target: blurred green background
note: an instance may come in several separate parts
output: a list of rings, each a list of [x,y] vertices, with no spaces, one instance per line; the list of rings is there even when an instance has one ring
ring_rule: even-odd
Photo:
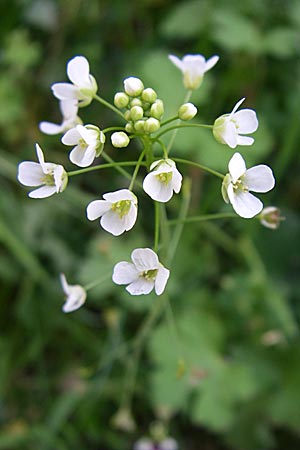
[[[279,450],[300,448],[300,348],[299,343],[300,243],[300,4],[299,0],[193,0],[189,1],[155,0],[87,0],[2,0],[0,6],[0,176],[0,277],[1,281],[0,346],[0,449],[25,450],[130,450],[137,439],[149,433],[149,426],[155,420],[161,421],[183,450]],[[237,219],[186,225],[175,257],[168,289],[177,331],[176,339],[166,311],[147,338],[141,357],[132,411],[137,426],[135,431],[127,432],[115,426],[112,420],[120,405],[126,370],[131,353],[117,353],[124,343],[133,339],[154,301],[154,297],[134,298],[108,280],[90,292],[85,307],[69,316],[61,312],[63,297],[58,276],[63,271],[71,284],[86,283],[111,272],[114,262],[127,258],[134,247],[152,246],[153,212],[149,199],[141,195],[139,221],[133,232],[120,238],[113,238],[85,218],[85,206],[102,193],[120,188],[124,180],[119,174],[109,171],[73,178],[64,194],[41,201],[31,200],[16,180],[17,164],[23,160],[35,160],[34,142],[39,142],[48,161],[61,163],[72,170],[66,150],[59,138],[42,135],[37,126],[42,119],[60,123],[58,104],[49,90],[52,83],[66,80],[65,68],[68,60],[79,53],[86,56],[99,86],[99,94],[111,102],[115,92],[122,89],[122,79],[130,75],[141,77],[145,85],[154,88],[165,103],[166,115],[175,114],[185,95],[179,71],[167,60],[168,53],[182,56],[188,53],[200,53],[208,57],[218,53],[221,59],[192,98],[199,111],[198,122],[211,123],[245,95],[245,105],[257,111],[260,123],[253,147],[239,149],[249,165],[265,163],[272,167],[277,181],[277,187],[263,198],[265,205],[278,205],[286,219],[276,232],[264,228],[256,221]],[[179,131],[174,147],[173,155],[192,159],[224,172],[233,151],[215,142],[209,131]],[[182,166],[180,171],[192,181],[191,215],[231,210],[222,200],[218,180]],[[119,123],[112,113],[96,103],[79,112],[85,123],[93,123],[103,128]],[[106,151],[114,158],[136,158],[137,150],[132,144],[128,150],[112,149],[108,141]],[[169,214],[175,218],[181,202],[178,195],[169,205]],[[187,370],[178,377],[178,360],[188,360]]]

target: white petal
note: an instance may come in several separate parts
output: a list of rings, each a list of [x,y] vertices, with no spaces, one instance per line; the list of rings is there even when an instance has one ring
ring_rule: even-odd
[[[258,165],[247,170],[244,177],[243,182],[248,188],[250,190],[256,192],[260,192],[264,193],[269,191],[274,188],[275,183],[275,179],[272,172],[271,168],[265,165]]]
[[[161,295],[163,292],[167,283],[170,273],[170,271],[161,265],[159,266],[158,272],[155,279],[155,291],[157,295]]]
[[[246,165],[244,160],[240,153],[236,152],[232,157],[229,162],[228,166],[229,172],[232,178],[233,183],[235,183],[240,177],[242,175],[246,172]]]
[[[254,139],[251,137],[246,136],[242,136],[238,135],[237,138],[237,145],[245,146],[249,146],[253,144],[254,143]]]
[[[63,133],[63,127],[64,126],[45,121],[43,121],[39,123],[39,127],[40,131],[48,135],[53,135],[60,134],[62,131]]]
[[[56,83],[51,86],[51,88],[54,96],[57,98],[61,100],[73,100],[80,99],[83,97],[81,96],[79,88],[75,86],[70,83]]]
[[[100,130],[90,129],[89,129],[85,126],[79,124],[79,125],[76,126],[77,130],[79,133],[81,137],[87,144],[92,145],[96,145],[98,138],[99,138]]]
[[[135,196],[130,190],[126,189],[122,189],[117,191],[103,194],[103,198],[108,201],[112,203],[113,203],[124,200],[129,200],[135,202],[133,203],[137,203],[137,200]]]
[[[156,176],[157,172],[153,172],[148,174],[145,178],[143,184],[143,188],[146,193],[154,200],[165,203],[171,199],[173,194],[173,189],[171,183],[166,184],[159,181]]]
[[[60,279],[63,290],[66,295],[68,295],[70,293],[69,286],[66,279],[65,275],[62,272],[60,275]]]
[[[262,202],[255,196],[248,192],[238,192],[238,194],[233,194],[232,196],[231,190],[229,185],[228,192],[229,198],[233,208],[238,215],[244,218],[251,218],[255,216],[262,210],[263,206]]]
[[[178,194],[180,191],[182,183],[182,176],[180,172],[177,169],[173,171],[172,182],[172,187],[175,193]]]
[[[104,200],[95,200],[90,203],[87,207],[86,211],[88,220],[92,221],[100,217],[111,209],[111,204],[108,202]]]
[[[213,56],[206,61],[205,68],[205,72],[206,72],[215,66],[219,59],[219,56],[215,55]]]
[[[201,55],[197,54],[199,55],[186,55],[184,56],[182,61],[184,65],[184,72],[188,72],[189,73],[191,78],[196,78],[203,75],[205,71],[205,58]]]
[[[30,198],[45,198],[51,196],[56,193],[56,186],[51,186],[45,185],[41,187],[33,191],[32,191],[28,194]]]
[[[231,119],[241,104],[245,101],[245,97],[243,98],[236,103],[233,109],[230,114],[229,118]]]
[[[137,207],[133,204],[131,204],[130,208],[127,214],[127,215],[124,216],[125,222],[125,230],[128,231],[133,228],[137,218]]]
[[[230,120],[226,120],[225,124],[224,122],[223,130],[220,134],[221,139],[231,148],[235,148],[237,145],[237,132],[235,124],[231,121]]]
[[[72,285],[74,286],[69,286],[69,293],[65,302],[62,308],[63,312],[67,313],[72,312],[78,309],[85,303],[86,297],[86,291],[79,285]]]
[[[77,100],[71,99],[72,100],[67,99],[69,100],[61,100],[60,103],[60,108],[62,115],[64,118],[65,119],[75,118],[77,116],[78,110],[78,104]]]
[[[82,87],[89,87],[90,85],[89,70],[90,72],[89,64],[86,58],[82,56],[78,56],[70,60],[67,66],[67,74],[69,79],[76,85]]]
[[[154,286],[154,281],[152,280],[146,280],[145,278],[141,277],[127,286],[126,289],[131,295],[143,295],[149,294],[152,290]]]
[[[57,193],[61,191],[62,188],[64,183],[64,179],[65,171],[63,166],[61,165],[57,165],[54,170],[53,175]]]
[[[158,269],[160,267],[158,257],[156,253],[152,250],[148,248],[139,248],[132,251],[131,258],[137,269],[137,270],[141,272],[154,269]]]
[[[38,159],[39,162],[45,174],[44,167],[45,164],[43,152],[40,146],[38,145],[40,144],[36,144],[35,147],[36,147],[36,151]]]
[[[119,214],[112,210],[111,210],[104,214],[101,219],[100,223],[103,229],[109,232],[115,236],[119,236],[120,235],[126,231],[125,218],[125,217],[120,218]]]
[[[93,162],[96,156],[96,152],[95,148],[91,147],[84,148],[79,145],[78,145],[70,152],[69,157],[70,161],[80,167],[86,167],[90,166]]]
[[[42,184],[43,184],[43,180],[44,174],[41,167],[39,163],[27,161],[23,161],[25,162],[20,163],[18,167],[18,178],[19,182],[26,186],[38,186]]]
[[[66,132],[62,138],[61,140],[64,145],[77,145],[79,140],[81,136],[76,127],[74,127]]]
[[[174,55],[170,55],[168,56],[171,62],[178,68],[182,71],[183,71],[184,66],[183,62],[176,56]]]
[[[258,120],[255,111],[250,109],[242,109],[242,110],[235,113],[234,116],[234,120],[237,122],[238,128],[237,130],[239,134],[248,134],[252,133],[256,131],[258,127]]]
[[[117,263],[114,267],[112,279],[114,283],[119,284],[117,285],[127,284],[131,283],[139,278],[139,273],[135,267],[134,264],[124,261]]]

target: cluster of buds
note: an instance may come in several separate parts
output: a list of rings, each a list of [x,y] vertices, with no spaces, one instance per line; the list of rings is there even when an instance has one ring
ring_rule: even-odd
[[[157,94],[153,88],[144,88],[144,84],[139,78],[133,77],[129,77],[124,80],[124,92],[118,92],[115,94],[114,101],[115,106],[120,109],[126,109],[124,116],[127,122],[125,129],[128,133],[149,134],[153,133],[159,130],[160,126],[160,121],[164,113],[164,106],[163,101],[157,98]]]

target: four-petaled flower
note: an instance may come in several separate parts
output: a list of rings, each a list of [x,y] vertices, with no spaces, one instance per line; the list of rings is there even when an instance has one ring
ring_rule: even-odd
[[[66,300],[62,308],[63,312],[67,313],[72,312],[78,309],[85,303],[87,294],[85,289],[79,285],[69,285],[64,274],[60,274],[60,278],[63,290],[66,296]]]
[[[182,176],[178,170],[177,170],[175,162],[170,159],[163,160],[154,161],[150,167],[151,172],[145,177],[143,184],[143,188],[146,193],[154,200],[165,203],[169,201],[173,195],[173,190],[176,194],[180,192],[182,181]]]
[[[213,56],[206,61],[204,57],[200,54],[192,55],[189,54],[184,56],[182,60],[177,57],[173,55],[169,55],[169,58],[174,65],[180,69],[183,74],[183,80],[184,86],[188,89],[194,90],[200,87],[203,79],[204,73],[213,68],[218,61],[220,56]]]
[[[92,164],[95,158],[100,155],[103,149],[105,141],[105,136],[103,132],[97,127],[93,125],[78,125],[74,128],[68,130],[62,138],[62,143],[66,145],[75,145],[69,156],[71,162],[75,164],[80,167],[86,167]]]
[[[169,277],[170,271],[163,266],[159,261],[157,254],[152,250],[148,248],[140,248],[133,250],[131,257],[132,263],[124,261],[117,263],[114,268],[112,278],[113,282],[119,285],[127,285],[126,290],[132,295],[136,295],[149,294],[154,288],[157,295],[162,295]]]
[[[137,216],[137,198],[129,189],[123,189],[113,192],[104,194],[103,196],[104,200],[96,200],[91,202],[87,207],[87,216],[89,220],[94,220],[101,217],[100,223],[101,227],[115,236],[119,236],[126,231],[130,230],[135,224]]]
[[[253,144],[254,140],[252,137],[244,136],[246,134],[250,134],[256,131],[258,127],[258,120],[255,111],[250,109],[243,109],[237,112],[236,111],[245,99],[243,97],[234,107],[230,114],[225,114],[216,119],[213,126],[213,135],[217,141],[223,144],[227,144],[229,147],[234,148],[238,145],[248,146]]]
[[[63,191],[66,188],[68,180],[67,174],[63,166],[57,164],[45,162],[42,150],[38,144],[36,144],[36,151],[39,163],[28,161],[21,162],[18,167],[18,179],[21,184],[32,187],[41,186],[38,188],[28,193],[29,197],[34,198],[44,198]]]
[[[77,125],[82,123],[81,119],[77,116],[78,110],[78,104],[77,100],[61,100],[59,105],[63,118],[61,125],[45,121],[40,122],[39,127],[42,132],[49,135],[53,135],[63,133]]]
[[[52,89],[54,96],[61,100],[70,99],[77,100],[79,107],[86,106],[90,104],[97,91],[97,84],[95,79],[89,72],[89,62],[84,56],[76,56],[67,63],[67,73],[68,77],[72,83],[56,83],[52,85]]]
[[[223,198],[226,203],[230,202],[233,208],[238,215],[244,218],[251,218],[257,215],[262,210],[263,206],[262,202],[248,191],[252,191],[260,193],[264,193],[269,191],[275,186],[275,180],[271,168],[265,165],[258,165],[246,170],[245,162],[240,153],[235,153],[230,160],[228,166],[229,172],[224,178],[222,185],[222,192]]]

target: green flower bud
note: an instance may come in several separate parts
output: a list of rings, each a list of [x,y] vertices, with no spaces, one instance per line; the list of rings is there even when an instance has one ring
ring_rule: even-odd
[[[162,116],[164,112],[164,105],[162,101],[163,100],[157,99],[152,105],[150,109],[150,114],[153,118],[158,119],[160,119]]]
[[[127,134],[123,132],[116,132],[111,135],[111,141],[113,146],[117,148],[122,148],[127,147],[130,141],[130,140]]]
[[[143,120],[137,120],[139,121],[135,122],[134,127],[135,130],[140,133],[144,133],[145,131],[145,121]]]
[[[182,105],[181,105],[178,111],[179,120],[180,119],[184,121],[193,119],[197,113],[197,108],[191,103],[186,103]]]
[[[151,117],[145,121],[145,124],[144,129],[146,133],[152,133],[156,131],[160,128],[160,121],[155,118]]]
[[[155,91],[151,88],[148,88],[144,89],[141,95],[142,100],[145,102],[154,103],[157,98],[157,95]]]
[[[127,110],[126,112],[125,110],[124,117],[127,121],[131,120],[131,110]]]
[[[140,95],[144,89],[144,86],[142,82],[139,78],[133,77],[129,77],[124,80],[124,89],[126,93],[127,94],[132,97],[136,97]]]
[[[139,106],[135,106],[131,108],[130,113],[131,118],[133,121],[137,121],[143,118],[144,112],[143,108]]]
[[[119,92],[115,94],[114,99],[114,103],[116,107],[121,109],[127,107],[127,106],[129,102],[129,97],[123,92]]]
[[[141,106],[142,108],[143,104],[142,101],[138,98],[133,98],[130,102],[130,107],[137,106]]]
[[[133,133],[134,131],[134,127],[132,122],[128,122],[125,126],[125,129],[127,133]]]

